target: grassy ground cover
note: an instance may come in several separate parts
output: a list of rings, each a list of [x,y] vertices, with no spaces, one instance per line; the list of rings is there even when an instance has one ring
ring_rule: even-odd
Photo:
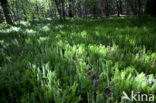
[[[63,22],[56,19],[52,19],[38,20],[26,22],[22,22],[15,27],[1,27],[0,34],[0,102],[3,103],[76,103],[120,103],[118,102],[127,103],[131,101],[122,101],[121,98],[124,91],[129,94],[133,91],[147,94],[156,93],[156,84],[153,80],[156,76],[156,19],[149,17],[143,17],[142,24],[138,23],[138,19],[134,17],[132,18],[119,18],[97,19],[69,19]]]

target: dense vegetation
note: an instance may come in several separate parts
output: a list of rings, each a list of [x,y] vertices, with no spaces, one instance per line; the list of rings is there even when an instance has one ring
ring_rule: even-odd
[[[45,19],[26,22],[22,22],[15,27],[2,25],[0,31],[0,102],[3,103],[88,103],[116,103],[121,102],[122,92],[124,91],[130,94],[132,90],[136,92],[144,93],[148,94],[152,93],[156,93],[156,82],[152,81],[156,76],[156,36],[156,19],[151,17],[143,17],[143,21],[142,25],[139,24],[136,16],[131,18],[123,18],[83,19],[79,18],[75,19],[68,19],[65,21],[61,21],[57,19]]]
[[[156,0],[0,0],[0,103],[151,103],[156,101],[156,17]]]

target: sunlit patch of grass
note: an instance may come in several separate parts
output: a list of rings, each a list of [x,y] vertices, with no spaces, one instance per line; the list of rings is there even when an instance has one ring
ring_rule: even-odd
[[[28,26],[30,26],[30,22],[22,21],[21,21],[19,25]]]
[[[36,34],[36,31],[35,31],[31,29],[26,29],[26,32],[29,34]]]
[[[0,30],[6,27],[7,25],[5,23],[1,23],[3,24],[0,24]]]

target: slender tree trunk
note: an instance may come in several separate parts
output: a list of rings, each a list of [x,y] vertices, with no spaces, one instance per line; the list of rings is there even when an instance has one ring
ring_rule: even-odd
[[[130,7],[129,2],[126,2],[126,15],[128,15],[129,17],[130,13]]]
[[[140,17],[141,13],[141,0],[138,0],[138,14]]]
[[[122,8],[122,2],[123,1],[119,0],[120,9],[120,13],[121,15],[123,11]]]
[[[119,0],[117,0],[117,15],[119,18],[120,14],[120,9],[119,4]]]
[[[83,11],[83,8],[79,2],[80,9],[79,10],[79,15],[81,18],[84,17],[83,14],[82,9]]]
[[[0,23],[2,23],[4,21],[2,12],[1,11],[0,9]]]
[[[65,20],[65,7],[64,0],[61,0],[62,12],[63,20]]]
[[[118,9],[117,12],[118,10],[117,14],[119,18],[120,14],[122,14],[122,1],[121,0],[117,0],[117,8]]]
[[[108,0],[105,0],[105,13],[106,17],[109,17],[109,13],[108,6]]]
[[[138,11],[139,23],[142,23],[141,12],[141,0],[138,0]]]
[[[3,10],[4,15],[7,23],[11,25],[14,25],[10,14],[10,10],[9,5],[7,0],[0,0]]]
[[[72,0],[68,0],[69,5],[69,9],[68,13],[69,17],[73,17],[72,8]]]
[[[84,9],[85,13],[84,11],[85,15],[84,13],[85,16],[83,17],[87,18],[87,7],[85,2],[84,7]]]

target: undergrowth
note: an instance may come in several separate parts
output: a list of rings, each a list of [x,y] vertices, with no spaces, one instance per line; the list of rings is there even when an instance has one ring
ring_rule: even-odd
[[[1,27],[0,34],[0,103],[120,103],[118,102],[127,103],[132,103],[129,101],[121,100],[124,91],[129,94],[133,91],[147,94],[156,93],[156,82],[153,81],[156,76],[156,19],[151,17],[143,18],[142,24],[139,24],[137,18],[133,17],[134,18],[119,18],[97,19],[67,19],[67,21],[60,21],[57,19],[50,19],[38,20],[26,22],[22,22],[15,27]]]

